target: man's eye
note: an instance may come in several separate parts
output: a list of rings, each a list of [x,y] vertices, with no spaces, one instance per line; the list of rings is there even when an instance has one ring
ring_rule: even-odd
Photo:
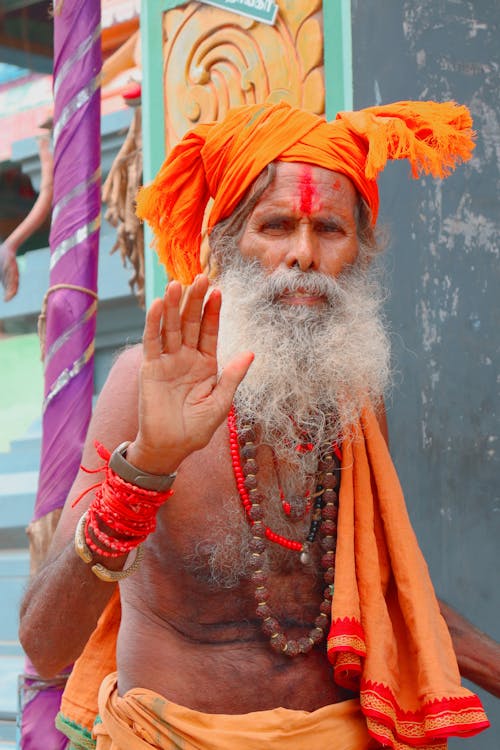
[[[328,233],[340,233],[343,231],[341,226],[335,222],[319,222],[316,227],[318,231]]]
[[[265,222],[261,225],[261,231],[265,232],[268,231],[279,231],[286,230],[288,226],[288,222],[284,219],[272,219],[274,220],[269,220]]]

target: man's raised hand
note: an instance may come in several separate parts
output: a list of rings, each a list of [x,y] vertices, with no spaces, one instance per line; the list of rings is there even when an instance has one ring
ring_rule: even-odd
[[[19,287],[19,269],[16,257],[15,249],[10,246],[7,241],[0,243],[0,283],[4,289],[4,301],[8,302],[16,295]]]
[[[137,467],[150,473],[164,474],[174,472],[187,455],[205,446],[228,413],[236,389],[246,373],[253,359],[252,352],[244,352],[235,357],[227,364],[219,378],[216,357],[221,294],[218,289],[213,290],[204,304],[209,282],[206,276],[199,275],[188,290],[184,304],[181,311],[181,285],[173,280],[168,284],[163,299],[155,299],[147,313],[143,339],[143,358],[139,379],[139,429],[137,437],[127,450],[127,460]]]

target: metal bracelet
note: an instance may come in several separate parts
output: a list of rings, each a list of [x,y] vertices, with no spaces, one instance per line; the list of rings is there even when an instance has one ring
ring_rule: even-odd
[[[136,572],[144,555],[144,550],[140,544],[136,549],[136,555],[131,565],[125,569],[116,571],[108,569],[100,563],[93,564],[91,570],[99,579],[108,582],[116,582],[124,579]],[[84,562],[88,564],[93,562],[93,555],[85,540],[85,524],[88,512],[87,510],[81,517],[76,527],[75,531],[74,544],[76,553]]]

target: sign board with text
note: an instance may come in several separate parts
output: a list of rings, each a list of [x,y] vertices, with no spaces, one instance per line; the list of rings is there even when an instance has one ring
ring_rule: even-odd
[[[272,0],[199,0],[203,3],[233,12],[270,25],[274,24],[278,8],[277,3]]]

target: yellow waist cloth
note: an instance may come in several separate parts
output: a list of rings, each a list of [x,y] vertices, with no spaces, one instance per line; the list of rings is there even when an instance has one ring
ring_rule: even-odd
[[[205,714],[177,705],[146,689],[134,688],[121,697],[117,693],[116,672],[103,681],[99,694],[99,712],[102,722],[96,724],[93,731],[97,741],[97,750],[149,750],[153,748],[187,750],[274,750],[322,750],[329,746],[339,750],[367,750],[378,746],[368,733],[358,700],[354,699],[321,708],[313,712],[291,710],[282,708],[239,715]]]

